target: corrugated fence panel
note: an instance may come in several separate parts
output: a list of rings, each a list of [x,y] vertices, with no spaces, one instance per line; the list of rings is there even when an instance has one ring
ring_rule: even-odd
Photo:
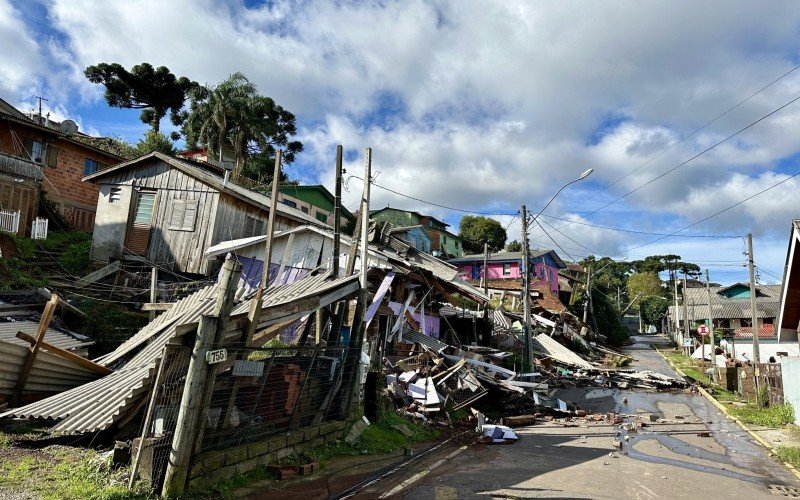
[[[782,374],[784,401],[790,403],[794,409],[795,420],[795,424],[800,425],[800,357],[782,357],[780,365]]]

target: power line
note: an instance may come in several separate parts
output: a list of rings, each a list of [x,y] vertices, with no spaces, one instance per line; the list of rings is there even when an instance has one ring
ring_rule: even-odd
[[[596,192],[587,198],[580,201],[576,206],[580,206],[600,194],[604,192],[622,180],[626,178],[695,135],[731,112],[754,97],[800,68],[799,64],[781,75],[734,105],[682,138],[678,141],[650,158],[641,164]]]
[[[641,231],[595,224],[560,217],[541,214],[541,216],[552,219],[585,226],[608,230],[636,234],[659,236],[674,236],[667,233]],[[694,234],[692,235],[678,235],[679,237],[694,238],[740,238],[740,235],[722,235]],[[553,225],[547,225],[556,229]]]
[[[617,198],[594,210],[578,218],[583,219],[596,213],[621,200],[671,173],[717,147],[735,137],[771,116],[779,112],[800,99],[799,95],[784,104],[733,133],[686,160],[682,162]],[[564,228],[575,222],[575,221],[562,225],[560,229]],[[669,234],[670,236],[682,230],[679,230]]]

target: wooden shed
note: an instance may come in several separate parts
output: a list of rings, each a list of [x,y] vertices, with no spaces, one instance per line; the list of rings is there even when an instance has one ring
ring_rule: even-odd
[[[226,179],[224,170],[209,163],[174,157],[155,152],[85,177],[84,181],[92,182],[100,187],[91,253],[92,260],[105,262],[125,258],[141,259],[179,272],[208,275],[216,270],[216,264],[203,258],[207,249],[218,242],[261,235],[266,231],[270,202],[270,197],[234,184]],[[276,219],[276,232],[307,224],[323,227],[328,226],[315,218],[289,206],[278,204]]]

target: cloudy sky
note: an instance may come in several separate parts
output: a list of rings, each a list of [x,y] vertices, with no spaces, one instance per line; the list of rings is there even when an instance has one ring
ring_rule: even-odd
[[[386,1],[221,2],[197,0],[105,2],[73,0],[0,2],[0,96],[24,110],[33,109],[36,95],[47,96],[51,117],[76,119],[84,132],[138,140],[146,129],[134,111],[107,108],[101,88],[84,80],[82,69],[98,62],[163,65],[200,83],[215,83],[239,70],[296,116],[305,151],[287,171],[293,179],[332,186],[335,144],[345,145],[348,172],[361,175],[364,147],[372,146],[376,184],[413,197],[466,211],[493,214],[508,227],[510,239],[519,238],[519,218],[514,216],[523,204],[536,213],[560,187],[591,167],[595,173],[563,191],[542,216],[543,225],[566,257],[578,259],[590,253],[634,259],[653,254],[676,253],[711,270],[712,280],[726,283],[747,279],[742,236],[752,231],[761,282],[776,282],[783,270],[791,218],[800,216],[800,177],[788,178],[800,170],[800,102],[792,103],[720,145],[714,145],[800,96],[800,43],[800,10],[794,2],[674,2]],[[423,203],[375,187],[372,208],[388,205],[430,213],[456,226],[463,213]],[[786,181],[757,197],[670,237],[658,236],[682,229],[782,181]],[[355,208],[362,181],[350,179],[345,203]],[[556,246],[538,226],[531,237],[535,247]]]

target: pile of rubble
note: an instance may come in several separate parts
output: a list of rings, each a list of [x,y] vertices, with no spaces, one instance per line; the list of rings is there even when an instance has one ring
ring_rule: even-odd
[[[534,371],[523,373],[500,365],[510,358],[513,354],[486,347],[466,346],[458,348],[412,331],[405,331],[403,337],[404,341],[411,346],[406,350],[410,355],[394,361],[383,359],[387,391],[401,412],[424,420],[449,418],[450,413],[468,407],[487,415],[491,415],[494,421],[512,426],[533,424],[536,419],[563,417],[618,420],[606,413],[594,414],[558,397],[559,390],[581,388],[618,389],[634,389],[652,391],[681,390],[689,387],[686,381],[650,371],[638,371],[628,368],[605,367],[597,361],[590,361],[564,346],[554,338],[542,333],[534,338]],[[496,426],[485,432],[504,442],[513,441],[510,437],[503,437]],[[595,357],[599,359],[604,353],[598,350]]]

